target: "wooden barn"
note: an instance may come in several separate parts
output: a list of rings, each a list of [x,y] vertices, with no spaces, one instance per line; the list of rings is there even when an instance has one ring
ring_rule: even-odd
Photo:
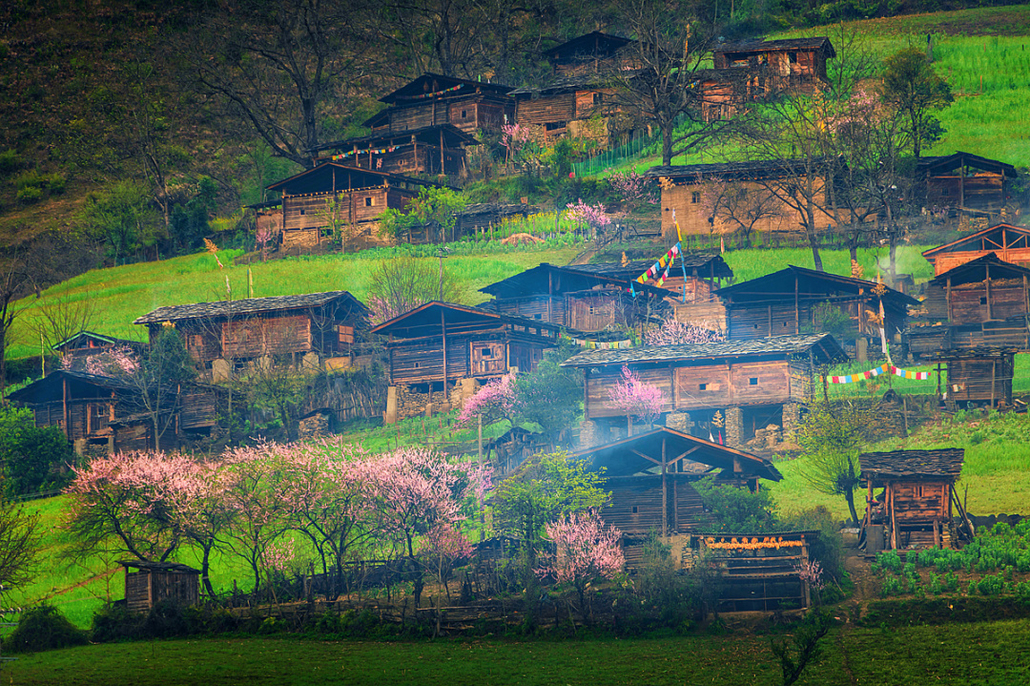
[[[407,131],[366,136],[328,143],[317,147],[314,152],[331,152],[315,163],[328,160],[354,167],[402,175],[443,175],[456,178],[467,175],[467,163],[466,146],[479,145],[479,141],[472,135],[451,124],[445,123]]]
[[[639,68],[639,61],[632,48],[634,40],[597,31],[577,37],[543,53],[552,66],[552,80],[541,86],[515,89],[510,94],[516,100],[515,121],[521,126],[529,126],[536,141],[543,145],[553,145],[555,140],[566,135],[591,139],[602,147],[608,147],[612,134],[624,132],[625,126],[612,122],[611,117],[616,114],[615,91],[611,82],[614,74]]]
[[[135,320],[134,324],[146,326],[152,341],[169,322],[182,335],[185,345],[214,381],[227,380],[231,369],[267,358],[289,358],[290,364],[319,368],[323,365],[332,368],[350,367],[360,350],[356,344],[367,327],[367,308],[346,290],[319,293],[246,299],[161,307]]]
[[[484,293],[494,296],[494,300],[481,306],[495,312],[554,324],[576,333],[623,332],[628,328],[636,328],[646,322],[649,315],[658,314],[666,307],[664,299],[676,295],[672,290],[634,283],[634,279],[651,266],[652,261],[635,272],[621,268],[607,270],[608,265],[588,265],[561,267],[545,263],[480,289]],[[630,293],[631,282],[637,295]]]
[[[832,274],[795,266],[791,266],[773,273],[714,291],[725,303],[727,322],[727,339],[744,340],[775,336],[798,334],[806,330],[820,331],[822,323],[819,319],[828,303],[847,313],[853,322],[855,333],[877,335],[879,311],[882,302],[887,336],[891,336],[905,329],[908,315],[907,307],[918,305],[917,299],[875,282]]]
[[[515,111],[514,102],[509,95],[512,87],[430,73],[426,73],[379,100],[389,106],[362,124],[371,129],[373,136],[384,136],[410,132],[440,125],[449,124],[469,135],[474,135],[477,130],[499,132],[503,124],[514,119]]]
[[[564,362],[563,366],[582,368],[585,373],[585,417],[580,436],[584,446],[607,443],[613,432],[623,436],[629,429],[626,414],[611,403],[609,392],[620,380],[622,367],[628,367],[642,382],[659,387],[663,400],[662,412],[666,426],[681,427],[693,435],[719,437],[724,433],[726,445],[741,448],[754,438],[757,431],[774,424],[788,434],[796,428],[802,409],[814,399],[818,386],[812,382],[817,366],[847,359],[833,337],[826,333],[796,336],[782,336],[758,340],[583,351]]]
[[[981,230],[952,242],[925,251],[921,254],[933,264],[936,277],[960,265],[991,254],[1006,262],[1030,268],[1030,229],[1009,224],[1001,223]]]
[[[196,605],[199,601],[199,584],[201,571],[183,564],[168,562],[157,562],[138,560],[124,560],[119,563],[125,568],[125,604],[129,612],[148,612],[159,603],[172,603],[184,606]]]
[[[277,211],[281,214],[279,248],[314,249],[333,244],[333,227],[345,235],[344,247],[353,250],[371,245],[389,243],[390,239],[378,235],[379,217],[386,208],[403,210],[422,186],[439,187],[431,182],[377,170],[362,169],[333,161],[326,161],[315,167],[270,185],[266,189],[283,194]],[[335,243],[340,244],[342,239],[335,237]]]
[[[946,380],[942,382],[943,397],[951,404],[997,407],[1003,405],[1011,407],[1013,402],[1013,381],[1015,370],[1015,348],[982,346],[963,349],[945,349],[924,354],[920,358],[926,361],[946,364]]]
[[[717,601],[719,611],[758,611],[767,612],[781,609],[809,607],[812,603],[813,590],[808,582],[800,578],[798,567],[809,562],[812,550],[819,542],[819,531],[787,531],[754,533],[701,532],[690,541],[695,564],[707,564],[718,574],[720,582]]]
[[[961,264],[937,276],[926,285],[923,307],[927,319],[934,321],[943,321],[953,324],[975,324],[1006,319],[1018,315],[1024,315],[1030,312],[1030,269],[1004,261],[991,252],[978,258]]]
[[[605,486],[612,494],[610,503],[600,512],[606,523],[619,529],[629,539],[641,539],[653,531],[665,537],[704,530],[711,522],[702,505],[700,496],[692,484],[704,477],[714,475],[717,484],[758,490],[760,479],[779,481],[782,477],[772,463],[761,457],[716,443],[667,427],[659,427],[644,433],[579,451],[573,457],[590,460],[590,470],[603,470]]]
[[[1011,193],[1010,183],[1017,178],[1016,168],[1010,164],[959,151],[951,155],[934,157],[922,157],[918,160],[916,172],[918,177],[925,180],[926,207],[950,208],[987,217],[1000,213],[1008,201]]]
[[[712,51],[714,67],[718,69],[735,69],[746,70],[749,75],[749,89],[758,97],[771,96],[785,91],[816,92],[827,80],[827,61],[837,55],[828,37],[810,37],[763,41],[748,41],[723,44]]]
[[[954,503],[966,528],[968,520],[955,490],[955,484],[960,476],[964,458],[964,449],[952,448],[933,450],[901,450],[890,452],[865,453],[860,455],[861,482],[867,489],[867,507],[863,525],[867,556],[885,549],[952,547],[956,538],[952,523]]]
[[[120,378],[61,369],[8,395],[11,401],[32,410],[36,426],[58,426],[80,455],[95,451],[109,453],[122,451],[154,449],[155,444],[153,422],[139,398],[139,390],[131,383]],[[185,437],[205,435],[217,422],[215,390],[195,385],[180,394],[177,406],[168,409],[175,416],[163,415],[160,423],[169,426],[160,438],[161,449],[175,449]]]
[[[817,170],[823,168],[822,160],[816,160],[809,166],[802,160],[772,160],[651,167],[645,175],[658,181],[661,188],[662,235],[676,237],[678,224],[681,233],[690,235],[729,234],[740,231],[742,222],[756,232],[790,233],[799,231],[802,218],[798,212],[781,200],[784,184],[792,184],[804,179],[808,169]],[[720,206],[732,203],[733,218],[721,209],[712,217],[713,208],[705,200],[706,194],[720,191]],[[822,177],[814,179],[817,199],[822,196]]]
[[[697,80],[695,87],[701,90],[701,114],[704,121],[709,122],[721,119],[731,119],[744,111],[748,103],[761,99],[764,95],[764,89],[757,81],[753,80],[750,72],[739,69],[700,69],[695,72]]]
[[[389,338],[386,344],[391,388],[388,392],[386,418],[388,423],[424,412],[428,405],[448,408],[473,394],[478,384],[501,377],[514,368],[523,371],[534,371],[546,348],[556,347],[561,327],[542,321],[507,315],[449,303],[429,302],[374,328],[372,332]]]

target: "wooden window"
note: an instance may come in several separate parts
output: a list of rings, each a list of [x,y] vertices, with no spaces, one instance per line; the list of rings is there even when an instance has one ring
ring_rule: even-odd
[[[985,296],[981,297],[980,298],[980,304],[982,305],[986,305],[987,303],[987,297]]]
[[[562,121],[558,122],[545,123],[545,131],[553,131],[566,128],[566,122]]]
[[[365,200],[365,205],[366,207],[370,207],[374,206],[374,198],[372,197],[366,197]]]
[[[749,379],[749,385],[753,386],[757,386],[760,380],[756,377],[752,377],[750,378]]]
[[[421,367],[421,363],[419,362],[414,362],[413,364],[413,368],[417,369]]]
[[[600,93],[593,93],[592,95],[593,105],[600,105],[602,102],[603,95]]]
[[[536,320],[540,320],[542,319],[542,315],[538,313],[536,314],[534,314],[533,318]]]
[[[793,64],[797,63],[797,53],[795,52],[789,52],[788,55],[788,59],[789,63]]]
[[[699,389],[700,391],[704,391],[707,390],[707,383],[700,383],[699,385]]]
[[[638,513],[638,506],[632,506],[632,511],[634,514]]]
[[[691,203],[696,204],[700,203],[701,195],[700,191],[693,191],[691,197]]]
[[[300,215],[303,216],[305,215],[306,211],[305,209],[301,209],[300,211]]]
[[[461,110],[461,119],[467,119],[467,110]]]
[[[493,351],[490,347],[485,347],[480,349],[480,355],[485,358],[493,358]]]

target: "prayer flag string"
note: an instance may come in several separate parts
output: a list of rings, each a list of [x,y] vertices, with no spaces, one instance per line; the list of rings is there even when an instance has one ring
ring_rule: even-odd
[[[864,372],[848,375],[844,375],[830,376],[826,377],[827,381],[832,384],[837,384],[854,383],[873,378],[888,372],[902,378],[913,380],[928,380],[931,372],[919,372],[901,369],[887,363],[878,367]]]

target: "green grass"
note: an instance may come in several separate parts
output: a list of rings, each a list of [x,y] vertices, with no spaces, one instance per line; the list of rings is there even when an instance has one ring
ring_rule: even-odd
[[[109,335],[138,340],[145,338],[145,329],[131,324],[134,319],[160,306],[222,300],[226,298],[226,281],[228,277],[234,298],[247,298],[247,266],[232,266],[232,259],[240,254],[237,250],[218,253],[225,269],[219,269],[211,255],[202,253],[156,262],[141,263],[91,271],[58,284],[44,291],[41,298],[28,297],[15,304],[19,314],[13,330],[14,343],[8,354],[13,358],[39,355],[38,336],[33,334],[33,323],[39,315],[37,308],[55,300],[93,299],[96,303],[96,317],[90,328]],[[360,299],[366,298],[369,271],[381,260],[407,251],[400,248],[395,250],[382,249],[359,253],[291,258],[250,265],[254,286],[254,297],[295,294],[346,289]],[[459,254],[445,259],[445,267],[463,284],[468,304],[475,304],[489,297],[476,291],[487,284],[506,278],[545,261],[565,265],[583,249],[584,245],[571,242],[561,248],[530,246],[517,248],[479,247],[483,254]],[[457,244],[454,248],[470,250],[468,244]]]
[[[732,635],[620,640],[610,639],[553,641],[447,640],[428,642],[341,642],[279,638],[219,638],[85,646],[20,657],[18,661],[4,666],[4,677],[24,686],[58,683],[92,684],[196,684],[245,683],[419,685],[429,683],[486,686],[557,684],[600,686],[611,684],[694,684],[780,684],[779,666],[769,649],[769,636],[736,634]],[[1024,648],[1030,640],[1030,623],[1023,621],[878,629],[833,629],[822,642],[823,654],[803,675],[798,684],[840,685],[909,683],[1022,685],[1030,678],[1030,656]]]

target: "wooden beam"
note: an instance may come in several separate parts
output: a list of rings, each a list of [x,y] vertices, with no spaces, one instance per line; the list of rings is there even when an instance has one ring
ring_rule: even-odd
[[[630,451],[636,455],[657,465],[663,465],[662,461],[651,457],[635,449],[630,448]],[[664,446],[664,440],[663,443]]]
[[[700,445],[692,448],[682,453],[668,462],[669,465],[673,465],[694,452],[700,449],[701,447]]]
[[[667,439],[663,436],[661,453],[662,459],[661,465],[662,467],[662,517],[663,537],[668,538],[668,505],[667,482],[667,466],[666,459]]]

